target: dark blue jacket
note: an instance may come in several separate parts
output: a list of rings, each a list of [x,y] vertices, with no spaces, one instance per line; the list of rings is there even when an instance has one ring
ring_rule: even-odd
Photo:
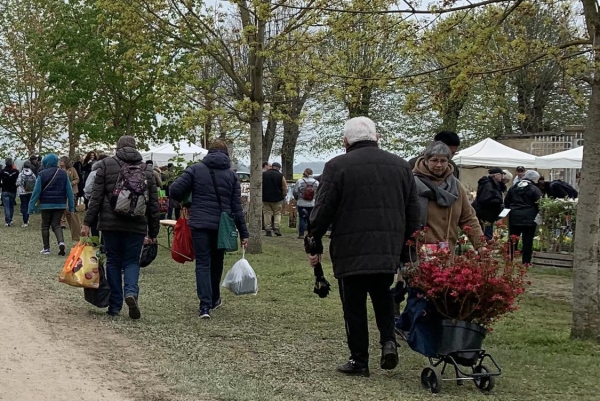
[[[194,229],[218,230],[221,211],[231,213],[235,219],[236,225],[242,239],[249,238],[249,234],[246,226],[244,214],[241,203],[241,188],[236,174],[232,171],[229,157],[225,152],[211,149],[202,161],[187,168],[180,177],[171,184],[169,191],[170,198],[181,203],[187,194],[192,193],[192,204],[190,209],[189,226]],[[214,172],[216,184],[222,203],[222,210],[219,205],[210,172],[211,168]]]
[[[45,210],[64,209],[68,207],[68,211],[75,212],[74,198],[71,185],[66,171],[58,168],[58,157],[52,153],[43,158],[42,164],[44,168],[39,172],[29,206],[29,213],[32,214],[34,210],[36,202],[40,200],[40,209]]]

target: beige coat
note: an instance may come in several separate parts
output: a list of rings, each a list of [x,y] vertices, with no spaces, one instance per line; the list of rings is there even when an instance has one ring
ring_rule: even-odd
[[[459,182],[459,195],[457,201],[449,208],[440,206],[434,201],[430,200],[428,204],[428,209],[427,224],[430,229],[425,238],[425,242],[429,244],[434,244],[447,241],[450,243],[450,249],[454,249],[459,236],[458,228],[472,227],[467,235],[475,248],[483,246],[481,238],[483,234],[474,210],[469,201],[466,188]],[[413,171],[428,176],[434,183],[441,184],[447,176],[453,174],[453,168],[450,164],[444,178],[439,178],[430,174],[423,163],[424,158],[420,157]]]

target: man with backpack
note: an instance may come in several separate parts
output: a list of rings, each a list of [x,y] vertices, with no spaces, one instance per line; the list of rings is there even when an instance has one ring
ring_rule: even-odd
[[[81,236],[89,236],[91,226],[98,220],[107,258],[106,265],[107,280],[111,289],[108,311],[108,315],[115,316],[119,314],[123,304],[123,297],[129,309],[130,318],[139,319],[141,315],[138,303],[139,288],[138,283],[140,268],[139,260],[143,245],[155,243],[159,230],[159,216],[158,193],[152,170],[148,169],[136,147],[135,139],[131,136],[122,136],[118,142],[115,156],[100,161],[96,172],[93,188],[81,232]],[[122,282],[122,276],[124,280],[124,288]]]
[[[18,186],[17,190],[19,195],[21,207],[20,208],[23,220],[22,227],[28,227],[29,219],[29,212],[28,214],[29,205],[35,186],[37,177],[33,172],[31,163],[29,160],[24,163],[22,171],[18,178]]]
[[[302,178],[297,181],[293,190],[293,195],[297,202],[297,207],[299,222],[299,239],[303,239],[305,230],[307,226],[307,222],[314,207],[315,194],[319,184],[317,180],[312,177],[313,171],[309,168],[304,170]]]
[[[279,171],[282,165],[276,162],[272,164],[272,169],[263,172],[263,210],[265,222],[269,222],[273,216],[274,218],[274,224],[273,231],[276,236],[281,236],[280,228],[283,202],[287,193],[287,183],[283,174]],[[271,231],[267,227],[266,236],[272,236]]]

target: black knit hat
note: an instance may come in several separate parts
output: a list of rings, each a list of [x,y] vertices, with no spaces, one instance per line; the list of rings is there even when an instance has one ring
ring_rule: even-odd
[[[498,167],[493,167],[488,170],[488,172],[490,175],[495,174],[503,174],[504,176],[504,173],[502,169]]]
[[[434,141],[438,141],[442,142],[448,146],[460,146],[460,139],[458,135],[454,132],[450,131],[441,131],[434,137]]]

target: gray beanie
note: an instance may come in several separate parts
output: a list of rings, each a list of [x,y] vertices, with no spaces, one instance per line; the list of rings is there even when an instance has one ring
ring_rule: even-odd
[[[524,175],[523,179],[525,179],[531,181],[535,183],[539,180],[540,176],[540,175],[537,171],[533,170],[527,170]]]
[[[117,144],[117,149],[120,149],[125,147],[129,147],[136,148],[136,142],[134,138],[134,137],[126,135],[120,137]]]

